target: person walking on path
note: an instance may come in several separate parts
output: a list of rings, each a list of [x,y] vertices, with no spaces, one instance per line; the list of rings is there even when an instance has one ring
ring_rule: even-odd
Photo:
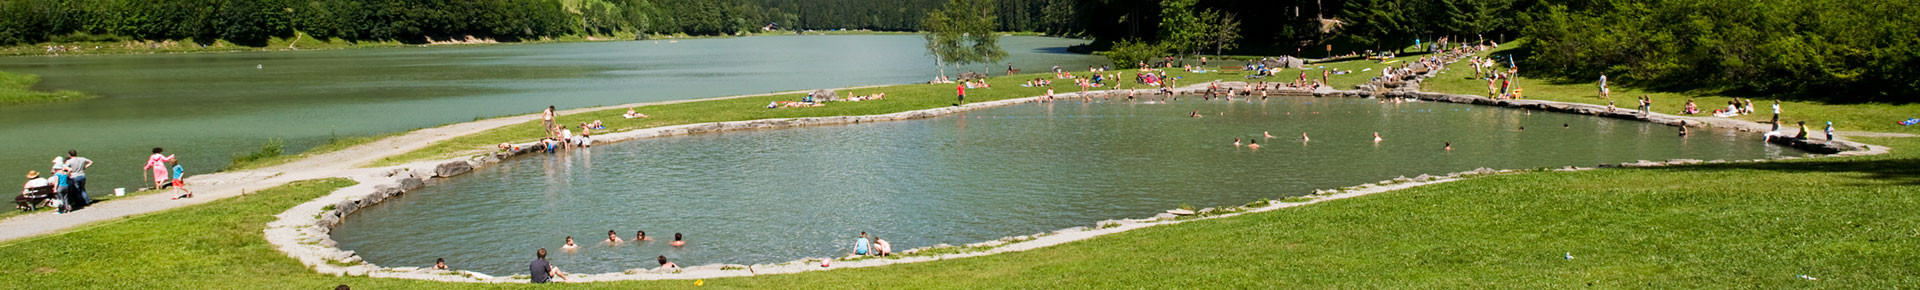
[[[1836,138],[1834,137],[1835,133],[1835,130],[1831,121],[1827,121],[1825,129],[1826,136],[1828,141],[1832,141]]]
[[[94,163],[91,160],[77,155],[77,150],[69,150],[65,166],[71,172],[70,177],[73,188],[79,195],[79,202],[82,206],[93,203],[93,201],[87,191],[87,186],[86,169]]]
[[[176,161],[175,155],[162,155],[163,149],[159,147],[154,147],[147,163],[143,166],[143,170],[150,170],[152,173],[154,185],[153,189],[158,189],[165,188],[168,184],[169,177],[167,164]]]

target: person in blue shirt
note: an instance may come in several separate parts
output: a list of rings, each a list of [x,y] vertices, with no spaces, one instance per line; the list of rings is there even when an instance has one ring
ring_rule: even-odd
[[[184,173],[184,168],[177,162],[171,167],[172,183],[172,187],[183,192],[184,193],[171,199],[189,198],[193,198],[193,193],[184,187],[183,177]]]
[[[856,240],[855,251],[854,253],[857,255],[867,255],[870,251],[871,243],[866,232],[861,232],[858,239]]]
[[[61,201],[61,205],[55,214],[60,214],[73,211],[78,209],[72,201],[74,200],[70,195],[73,188],[70,182],[70,174],[66,168],[55,168],[53,171],[54,174],[53,179],[55,183],[55,197]]]

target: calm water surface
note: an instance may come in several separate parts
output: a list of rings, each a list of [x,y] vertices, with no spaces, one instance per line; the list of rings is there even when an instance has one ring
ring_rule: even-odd
[[[1682,139],[1673,127],[1592,117],[1440,103],[1379,104],[1365,99],[1279,98],[1261,103],[1188,102],[1171,104],[1087,104],[1021,105],[924,120],[712,134],[631,141],[562,154],[526,156],[444,182],[358,212],[333,234],[342,246],[383,267],[425,266],[442,257],[457,268],[500,275],[523,274],[535,248],[559,249],[565,236],[574,236],[585,248],[575,253],[554,252],[553,263],[571,272],[598,273],[657,267],[653,257],[664,255],[682,265],[769,263],[848,254],[857,232],[872,232],[894,243],[896,250],[940,244],[961,244],[1087,225],[1106,219],[1147,217],[1185,203],[1200,207],[1230,205],[1406,176],[1455,172],[1482,167],[1514,169],[1667,159],[1747,159],[1800,153],[1761,142],[1760,136],[1708,129]],[[669,241],[675,232],[686,234],[691,245],[677,249],[660,242],[611,246],[597,244],[610,229],[629,239],[640,229]],[[1258,139],[1265,130],[1274,135],[1258,152],[1232,146],[1232,138]],[[1209,116],[1199,119],[1184,117],[1195,108]],[[1383,134],[1385,142],[1371,142],[1373,132]],[[1456,150],[1441,150],[1445,141],[1452,141]],[[1301,132],[1310,133],[1311,143],[1299,140]]]
[[[367,136],[503,115],[533,113],[549,105],[567,108],[649,101],[673,100],[804,89],[919,82],[936,75],[933,59],[925,54],[920,35],[875,35],[871,36],[785,36],[684,40],[674,43],[652,41],[357,49],[323,51],[0,58],[0,71],[42,75],[41,89],[72,89],[98,94],[104,98],[69,103],[0,107],[0,159],[0,172],[45,171],[51,158],[73,148],[97,160],[89,178],[93,188],[138,186],[137,170],[152,147],[164,147],[180,156],[191,175],[224,168],[234,154],[256,151],[267,139],[283,138],[290,153],[323,143],[334,137]],[[1055,65],[1082,67],[1107,63],[1103,57],[1066,53],[1064,47],[1085,41],[1042,37],[1005,37],[1002,42],[1013,64],[1033,72]]]

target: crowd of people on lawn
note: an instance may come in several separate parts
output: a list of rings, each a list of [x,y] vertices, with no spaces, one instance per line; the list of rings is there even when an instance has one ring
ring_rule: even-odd
[[[88,169],[95,163],[90,159],[79,155],[77,150],[68,150],[66,155],[54,157],[46,174],[36,170],[31,170],[26,173],[22,191],[14,200],[17,209],[30,212],[45,208],[54,208],[56,214],[64,214],[82,209],[96,202],[88,190]],[[173,155],[163,155],[164,149],[156,147],[143,167],[143,171],[151,170],[152,174],[153,189],[164,189],[171,188],[182,193],[172,199],[189,198],[193,197],[192,192],[187,190],[182,180],[184,169]]]

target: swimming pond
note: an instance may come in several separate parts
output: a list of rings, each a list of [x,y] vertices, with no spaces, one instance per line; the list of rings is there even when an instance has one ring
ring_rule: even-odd
[[[1135,102],[1025,104],[922,120],[710,134],[637,140],[559,154],[526,156],[448,180],[359,211],[332,233],[342,249],[353,250],[369,262],[388,267],[426,266],[443,257],[455,268],[499,275],[523,274],[535,248],[548,248],[554,264],[574,273],[601,273],[656,267],[655,257],[663,255],[681,265],[778,263],[804,258],[846,255],[859,231],[877,234],[899,250],[941,244],[963,244],[1092,224],[1106,219],[1147,217],[1186,203],[1197,208],[1240,204],[1407,176],[1456,172],[1482,167],[1509,169],[1673,159],[1751,159],[1801,153],[1764,143],[1758,134],[1700,129],[1682,138],[1675,127],[1585,116],[1443,103],[1382,103],[1369,99],[1288,97],[1259,101],[1205,101],[1188,97],[1170,104]],[[657,239],[652,243],[600,244],[609,229],[630,240],[641,229]],[[1231,145],[1234,138],[1258,141],[1263,147],[1256,151]],[[558,250],[567,235],[584,247],[575,253]],[[690,244],[680,249],[666,245],[674,233],[683,233]],[[1187,117],[1196,109],[1204,118]]]

